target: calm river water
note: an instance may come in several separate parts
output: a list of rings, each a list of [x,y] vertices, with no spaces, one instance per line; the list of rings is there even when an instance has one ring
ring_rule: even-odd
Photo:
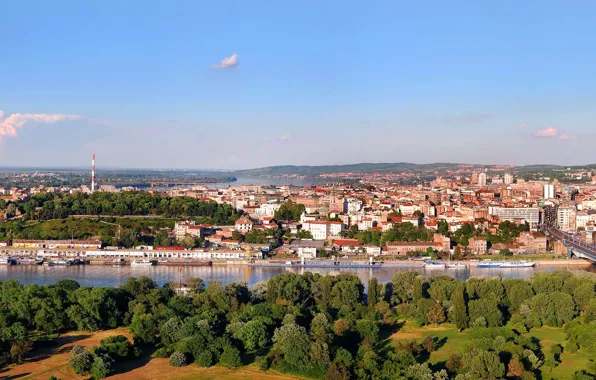
[[[61,279],[72,279],[84,286],[115,286],[124,284],[129,277],[146,275],[151,277],[161,285],[168,282],[194,277],[202,278],[206,282],[210,280],[218,280],[224,283],[243,282],[250,286],[260,282],[264,282],[276,275],[289,271],[300,274],[306,271],[323,274],[354,273],[366,284],[370,278],[375,277],[382,283],[390,281],[394,273],[401,271],[410,271],[415,270],[428,276],[447,275],[463,280],[473,277],[492,276],[501,276],[507,278],[528,278],[534,273],[542,271],[552,271],[560,269],[578,269],[573,267],[560,266],[514,269],[502,269],[470,268],[466,270],[440,269],[440,270],[388,268],[378,269],[335,269],[313,268],[303,269],[299,268],[261,267],[251,267],[244,265],[227,265],[207,267],[183,267],[182,271],[173,266],[136,267],[122,266],[59,266],[49,267],[37,265],[18,265],[14,266],[0,266],[0,282],[12,278],[24,284],[52,284]],[[596,266],[592,265],[584,270],[596,272]]]

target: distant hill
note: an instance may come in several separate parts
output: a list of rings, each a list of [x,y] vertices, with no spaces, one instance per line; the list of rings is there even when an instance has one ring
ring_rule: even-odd
[[[364,163],[341,165],[303,166],[286,165],[282,166],[274,166],[243,170],[238,170],[232,173],[236,176],[267,176],[298,175],[309,176],[344,172],[361,173],[399,173],[407,171],[428,170],[440,170],[463,168],[485,168],[490,169],[501,165],[482,165],[476,164],[442,163],[418,164],[403,162],[396,163]],[[521,172],[547,171],[550,170],[561,170],[568,167],[575,168],[595,168],[596,165],[576,166],[540,165],[528,165],[515,167]]]
[[[432,170],[451,169],[463,166],[469,167],[474,166],[480,168],[488,166],[480,165],[468,165],[451,163],[418,164],[403,162],[397,163],[364,163],[341,165],[309,166],[295,166],[291,165],[279,166],[274,166],[252,169],[235,171],[233,175],[240,176],[267,176],[290,175],[314,175],[344,172],[363,173],[400,173],[405,171],[418,170]]]

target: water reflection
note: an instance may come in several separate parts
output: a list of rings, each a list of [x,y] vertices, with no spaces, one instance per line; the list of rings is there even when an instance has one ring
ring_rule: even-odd
[[[381,283],[390,281],[394,273],[402,271],[416,271],[428,276],[448,275],[463,280],[473,277],[488,276],[492,277],[501,276],[505,278],[528,278],[535,272],[552,271],[562,269],[579,269],[575,267],[558,266],[547,267],[502,269],[494,268],[469,268],[465,270],[446,269],[386,268],[377,269],[361,268],[344,268],[340,270],[336,268],[294,268],[272,267],[251,267],[244,265],[218,265],[210,267],[183,267],[181,272],[178,267],[168,266],[142,267],[116,266],[55,266],[51,267],[35,265],[19,265],[15,266],[0,266],[0,281],[12,278],[24,284],[51,284],[62,279],[72,279],[84,286],[115,286],[124,284],[129,277],[146,275],[152,277],[160,286],[168,282],[177,281],[191,277],[199,277],[205,281],[218,280],[225,284],[238,281],[253,285],[260,282],[265,282],[274,276],[288,271],[300,274],[309,271],[323,275],[328,274],[351,273],[355,274],[366,284],[371,277],[376,277]],[[584,270],[595,272],[596,267],[592,266]]]

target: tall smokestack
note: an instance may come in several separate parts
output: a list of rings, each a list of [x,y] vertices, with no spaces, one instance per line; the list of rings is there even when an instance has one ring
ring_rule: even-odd
[[[95,154],[92,154],[92,173],[91,192],[94,192],[95,190]]]

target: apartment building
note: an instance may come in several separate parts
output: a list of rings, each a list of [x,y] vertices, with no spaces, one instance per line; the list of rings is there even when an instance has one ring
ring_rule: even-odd
[[[491,206],[489,209],[488,214],[496,217],[500,219],[514,222],[519,223],[529,223],[531,230],[536,230],[540,222],[540,209],[537,207],[495,207]]]
[[[559,207],[557,211],[557,223],[560,229],[566,231],[572,231],[576,230],[576,208],[572,206],[565,206],[563,207]]]
[[[486,239],[484,238],[479,237],[475,237],[470,239],[469,240],[468,248],[472,254],[477,255],[481,255],[486,253],[488,249],[488,244]]]

